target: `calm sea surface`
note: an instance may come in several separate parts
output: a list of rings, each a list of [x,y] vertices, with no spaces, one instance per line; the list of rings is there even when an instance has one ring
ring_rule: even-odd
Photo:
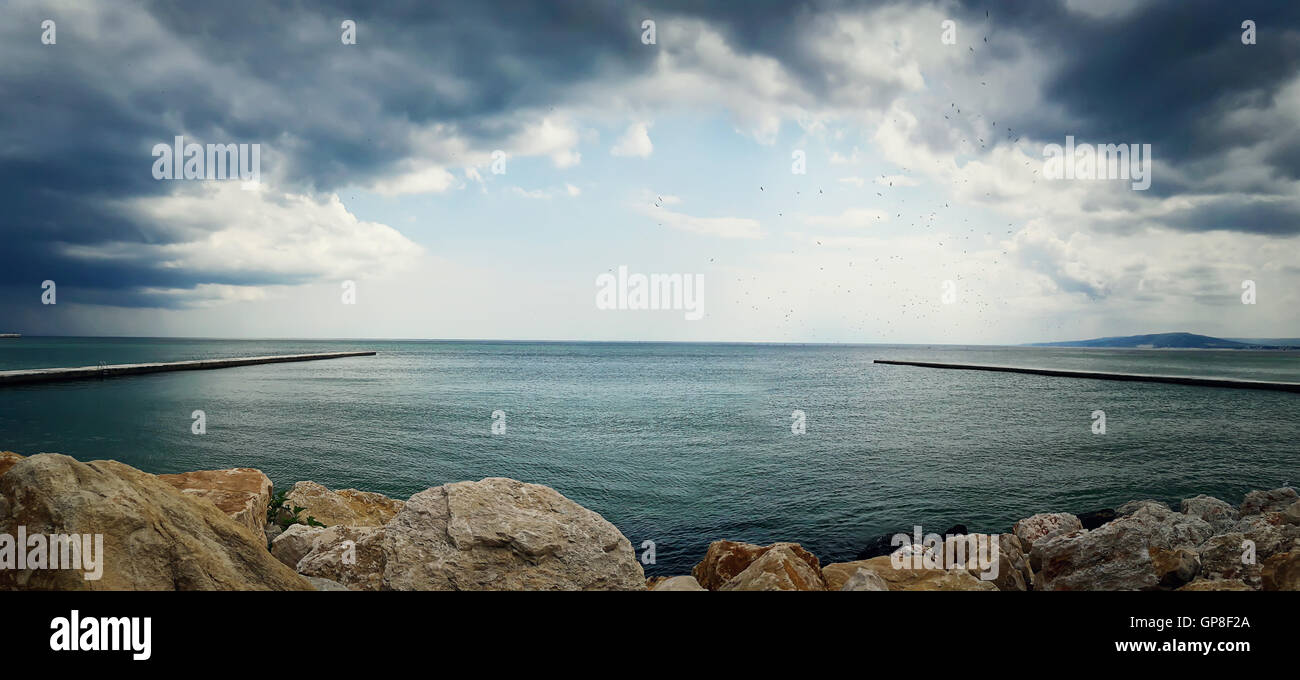
[[[929,532],[963,522],[973,530],[1006,531],[1014,520],[1042,511],[1084,511],[1148,497],[1171,501],[1204,492],[1236,503],[1247,490],[1300,484],[1300,394],[873,365],[872,359],[887,358],[1300,381],[1300,353],[1287,352],[1193,351],[877,345],[781,345],[24,338],[0,341],[0,370],[362,349],[379,351],[371,357],[0,388],[0,448],[24,453],[61,452],[83,460],[113,458],[153,473],[246,466],[263,469],[280,488],[308,478],[334,488],[353,487],[401,498],[445,482],[504,476],[550,486],[613,522],[635,545],[654,540],[658,559],[647,574],[686,574],[713,539],[800,541],[825,562],[851,559],[870,537],[920,524]],[[207,435],[191,435],[191,412],[206,412]],[[1105,410],[1107,434],[1092,435],[1090,413]],[[492,411],[506,411],[506,433],[492,435]],[[806,412],[807,433],[793,435],[791,412]]]

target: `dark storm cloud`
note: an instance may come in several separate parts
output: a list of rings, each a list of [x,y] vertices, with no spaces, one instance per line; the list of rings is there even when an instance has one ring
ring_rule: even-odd
[[[410,158],[411,129],[435,123],[482,149],[501,144],[529,121],[513,113],[565,105],[578,85],[628,79],[651,71],[656,53],[638,42],[641,19],[696,16],[724,35],[738,53],[776,58],[813,96],[832,97],[850,75],[829,70],[800,37],[810,30],[837,39],[826,13],[882,6],[881,2],[594,2],[274,2],[240,0],[214,3],[97,3],[76,11],[25,4],[12,9],[0,26],[0,198],[6,208],[0,230],[5,245],[0,285],[32,286],[47,278],[101,293],[92,297],[124,305],[174,305],[138,288],[189,288],[202,283],[248,285],[302,282],[301,276],[264,272],[209,272],[166,268],[148,259],[97,261],[65,256],[66,248],[119,242],[154,245],[192,241],[194,235],[177,226],[148,222],[120,209],[125,200],[170,194],[177,186],[151,178],[151,147],[183,131],[194,141],[261,143],[272,150],[277,189],[305,193],[330,191],[392,175]],[[951,5],[956,20],[980,23],[989,7],[996,30],[1026,36],[1055,67],[1045,94],[1075,121],[1072,129],[1043,128],[1031,110],[1011,122],[1019,131],[1049,140],[1069,134],[1101,140],[1152,143],[1165,161],[1202,160],[1257,141],[1277,142],[1260,161],[1285,178],[1300,175],[1297,129],[1260,127],[1236,138],[1222,135],[1217,122],[1232,110],[1268,108],[1281,84],[1296,74],[1300,59],[1296,2],[1214,3],[1173,0],[1149,3],[1119,20],[1085,18],[1054,2],[1017,3],[1014,14],[1001,12],[997,3],[969,2]],[[1191,230],[1220,228],[1276,234],[1300,232],[1293,210],[1241,200],[1201,215],[1178,216],[1177,226]],[[1261,44],[1245,48],[1239,41],[1241,18],[1257,20]],[[41,45],[37,28],[45,17],[58,21],[58,45]],[[359,46],[343,48],[339,40],[343,18],[357,21]],[[988,59],[1013,59],[994,40]],[[1157,176],[1152,195],[1174,191]],[[895,94],[886,82],[876,94],[887,99]]]
[[[1116,18],[1082,16],[1050,3],[1035,3],[1030,13],[1003,18],[1059,64],[1044,85],[1044,98],[1066,110],[1070,122],[1062,124],[1035,117],[1034,111],[1023,111],[1011,121],[1015,128],[1037,139],[1059,140],[1070,134],[1085,143],[1151,143],[1158,164],[1178,172],[1181,178],[1157,171],[1145,199],[1161,199],[1187,192],[1220,195],[1209,207],[1175,214],[1165,225],[1192,231],[1223,229],[1274,235],[1300,234],[1300,202],[1291,197],[1269,204],[1239,196],[1243,190],[1267,195],[1278,190],[1268,180],[1241,187],[1230,169],[1282,183],[1300,177],[1300,110],[1279,109],[1278,91],[1300,76],[1300,3],[1257,1],[1223,3],[1209,0],[1155,0],[1139,4],[1132,12]],[[1240,155],[1230,162],[1227,153],[1259,145],[1266,150],[1251,156],[1253,167],[1243,167]],[[1241,24],[1248,18],[1257,24],[1257,44],[1243,45]],[[1224,122],[1231,116],[1255,112],[1254,124],[1229,126]]]
[[[0,284],[27,284],[51,278],[70,285],[113,291],[117,304],[157,304],[157,297],[128,294],[133,287],[191,287],[200,283],[245,284],[301,282],[295,276],[181,271],[136,261],[91,263],[61,255],[64,246],[124,242],[158,245],[186,240],[191,234],[134,219],[116,207],[125,199],[169,194],[178,187],[153,179],[151,148],[184,131],[191,141],[260,143],[277,151],[279,188],[294,191],[329,191],[389,174],[411,155],[407,137],[413,124],[445,123],[470,142],[497,143],[520,130],[510,111],[563,103],[565,86],[597,78],[615,77],[648,69],[652,55],[638,43],[639,25],[620,3],[270,3],[260,2],[107,4],[92,12],[66,14],[37,6],[23,7],[0,24],[0,96],[0,197],[6,209],[2,229],[5,255]],[[359,46],[345,49],[339,41],[344,18],[358,22]],[[57,21],[57,45],[41,45],[37,28],[45,17]]]

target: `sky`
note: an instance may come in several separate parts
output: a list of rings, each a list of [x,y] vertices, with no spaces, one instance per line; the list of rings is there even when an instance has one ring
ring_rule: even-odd
[[[5,0],[0,9],[0,331],[42,335],[1008,344],[1175,331],[1230,337],[1296,337],[1300,331],[1300,3],[1264,1],[812,2],[272,2],[168,3]],[[259,145],[258,179],[158,179],[159,147],[179,136],[187,143]],[[1149,149],[1149,188],[1122,178],[1049,178],[1048,147],[1073,144]],[[694,282],[694,315],[666,295],[664,309],[608,308],[601,291],[636,308],[637,274]]]

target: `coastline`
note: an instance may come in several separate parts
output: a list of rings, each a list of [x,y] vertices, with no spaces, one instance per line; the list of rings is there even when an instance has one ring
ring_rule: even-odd
[[[244,468],[152,475],[115,461],[81,462],[61,454],[0,452],[0,590],[799,590],[946,591],[1153,590],[1300,590],[1300,499],[1293,488],[1251,491],[1236,505],[1203,494],[1182,500],[1177,510],[1149,499],[1080,515],[1049,511],[1019,520],[1003,534],[968,533],[960,526],[938,533],[895,534],[871,540],[855,561],[825,564],[796,542],[779,542],[762,546],[716,537],[689,574],[646,579],[642,564],[654,563],[653,544],[637,548],[606,519],[547,487],[506,478],[451,483],[426,489],[403,501],[356,489],[333,490],[306,480],[278,493],[261,470]],[[24,554],[7,536],[62,536],[94,536],[104,545],[95,558],[100,575],[49,564],[58,551]]]

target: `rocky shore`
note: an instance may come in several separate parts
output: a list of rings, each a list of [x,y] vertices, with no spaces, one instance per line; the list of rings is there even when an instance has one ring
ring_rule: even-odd
[[[264,473],[251,467],[155,476],[114,461],[81,462],[60,454],[21,455],[0,451],[0,590],[925,590],[1300,590],[1300,500],[1291,488],[1250,492],[1238,507],[1205,495],[1183,500],[1176,509],[1149,499],[1087,514],[1050,513],[1024,518],[1002,534],[969,534],[960,526],[919,542],[886,536],[869,543],[856,561],[825,564],[798,544],[782,542],[764,546],[725,540],[714,541],[689,575],[647,579],[629,541],[612,524],[548,487],[502,478],[444,484],[400,500],[353,489],[335,490],[304,480],[278,496]],[[86,562],[68,569],[69,549],[54,537],[102,535],[102,554],[72,554]],[[960,558],[962,545],[989,547],[982,564]],[[40,537],[40,550],[20,544],[15,536]],[[90,578],[92,556],[99,574]]]

